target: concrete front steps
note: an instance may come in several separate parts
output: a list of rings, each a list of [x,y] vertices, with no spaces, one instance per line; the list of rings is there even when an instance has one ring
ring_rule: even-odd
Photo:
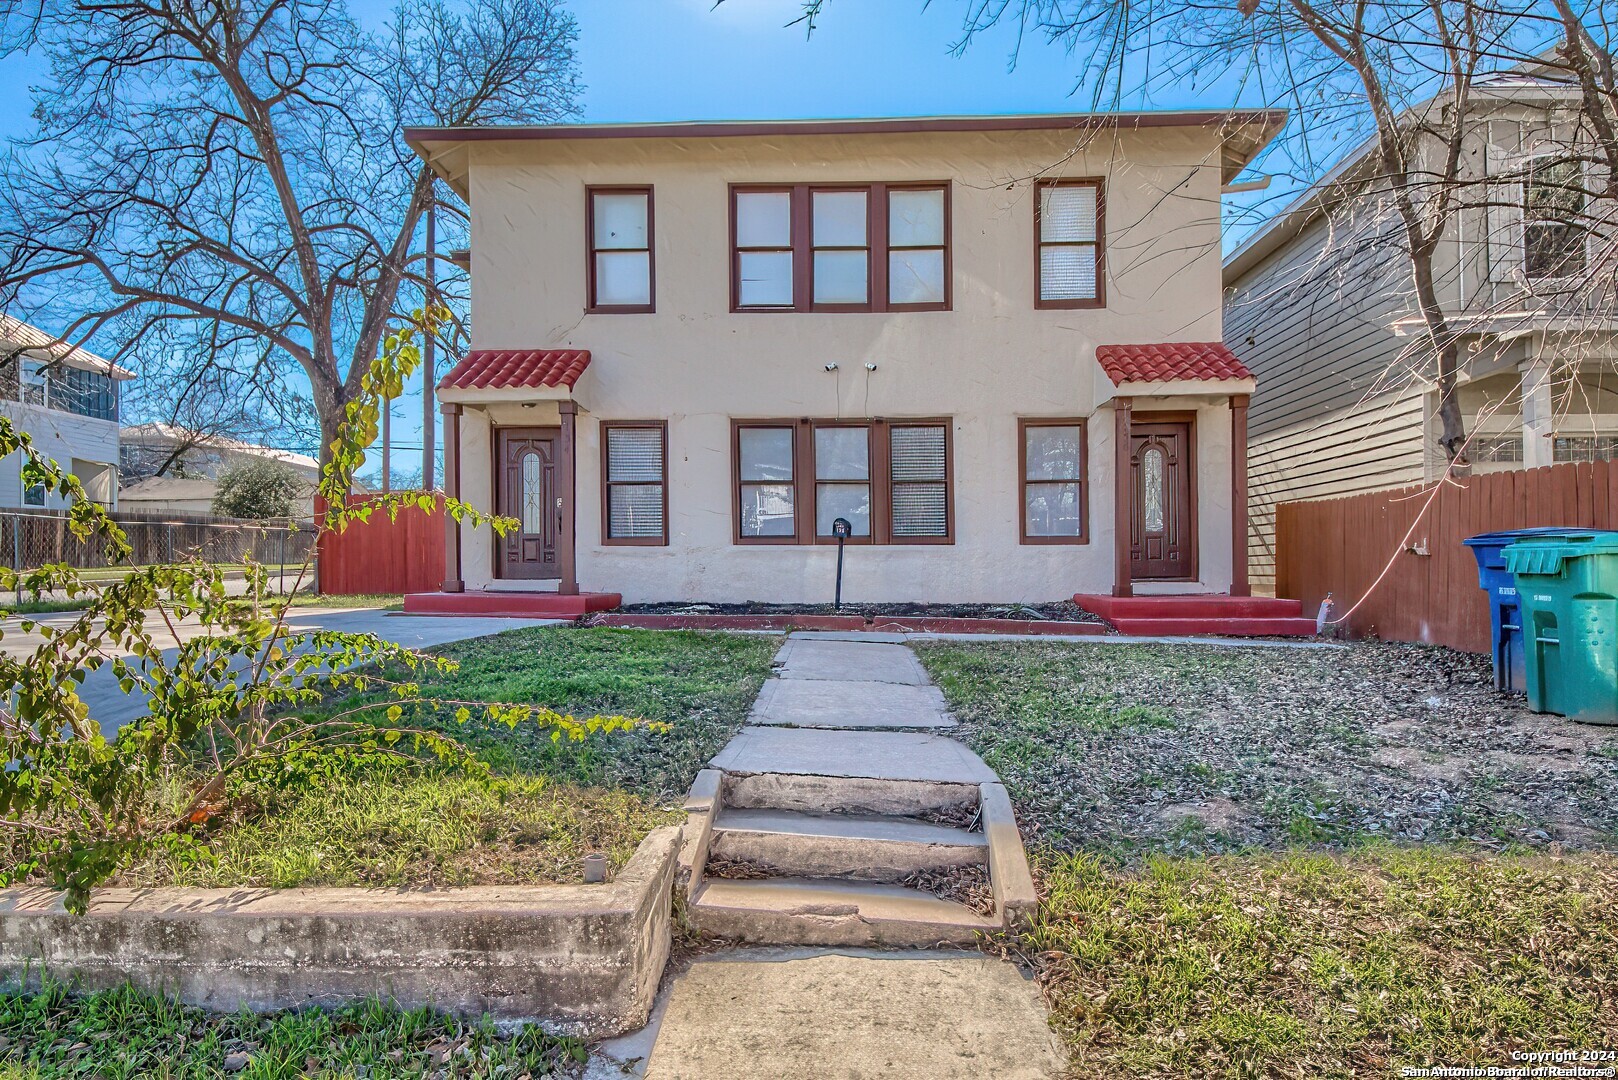
[[[971,944],[1027,915],[1036,901],[1024,853],[1003,787],[997,783],[968,783],[791,774],[728,774],[712,768],[700,774],[686,805],[690,820],[682,863],[688,876],[688,917],[696,929],[721,937],[753,943],[869,947],[921,947]],[[984,866],[995,903],[994,915],[980,915],[965,905],[901,884],[911,874]],[[737,879],[707,873],[710,859],[749,865],[770,876]],[[942,813],[954,819],[975,818],[976,829],[925,821],[920,815]]]
[[[1303,615],[1300,601],[1265,597],[1234,597],[1219,594],[1116,597],[1102,594],[1077,594],[1072,598],[1078,606],[1110,623],[1121,634],[1131,636],[1166,636],[1211,635],[1238,637],[1310,637],[1317,632],[1314,620]]]

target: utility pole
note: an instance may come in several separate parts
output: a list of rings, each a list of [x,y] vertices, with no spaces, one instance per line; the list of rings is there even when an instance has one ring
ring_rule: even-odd
[[[429,491],[434,490],[435,427],[435,335],[428,334],[424,343],[423,362],[423,403],[422,426],[423,453],[422,464],[422,490]],[[426,301],[429,305],[436,303],[435,275],[436,267],[436,195],[434,178],[430,190],[426,213],[426,242],[427,256],[425,269]]]

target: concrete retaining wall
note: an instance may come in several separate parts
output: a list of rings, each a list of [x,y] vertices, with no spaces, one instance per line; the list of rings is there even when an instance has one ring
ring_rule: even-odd
[[[606,885],[478,887],[440,889],[98,889],[85,916],[68,915],[57,892],[40,888],[0,889],[0,979],[13,986],[44,971],[94,990],[127,981],[206,1008],[269,1010],[381,995],[407,1006],[429,1005],[458,1013],[541,1019],[584,1035],[608,1035],[644,1025],[670,950],[671,891],[682,830],[666,826],[650,833],[615,880]]]

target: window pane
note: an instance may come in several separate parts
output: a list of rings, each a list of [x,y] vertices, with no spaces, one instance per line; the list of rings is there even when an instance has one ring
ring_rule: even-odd
[[[869,480],[869,435],[866,427],[820,427],[815,430],[815,469],[817,480]]]
[[[595,192],[593,196],[594,245],[598,250],[611,249],[645,249],[649,246],[647,232],[647,196],[643,193],[615,193]]]
[[[520,532],[527,535],[540,535],[543,531],[544,514],[546,510],[542,478],[543,468],[539,455],[530,451],[522,457],[520,475]]]
[[[827,192],[821,191],[812,193],[813,221],[813,247],[864,247],[868,245],[867,224],[868,194],[863,191],[847,191]]]
[[[1145,449],[1140,462],[1140,481],[1142,496],[1142,520],[1144,532],[1152,533],[1164,532],[1166,516],[1165,455],[1161,448],[1154,446]]]
[[[608,487],[608,526],[610,538],[661,538],[663,533],[663,489],[661,484],[629,485],[614,485]]]
[[[840,517],[847,519],[852,526],[852,535],[858,537],[870,536],[870,492],[868,484],[823,484],[817,485],[816,525],[817,536],[833,536],[833,522]]]
[[[1585,271],[1585,229],[1578,223],[1540,221],[1526,224],[1524,228],[1524,274],[1531,279],[1574,277]]]
[[[891,478],[895,481],[918,480],[944,481],[945,477],[945,428],[940,425],[923,426],[894,426],[890,433]]]
[[[908,247],[944,246],[944,192],[940,189],[927,190],[897,190],[889,192],[889,242],[891,246]]]
[[[740,455],[740,478],[744,481],[789,481],[793,479],[793,431],[789,428],[758,428],[742,428],[739,433]]]
[[[794,489],[790,484],[771,485],[757,484],[744,484],[741,489],[741,535],[746,536],[791,536],[795,534]]]
[[[1091,185],[1047,186],[1040,188],[1040,237],[1043,242],[1084,242],[1096,240],[1097,189]]]
[[[602,306],[625,305],[647,305],[651,303],[649,254],[645,252],[605,252],[596,254],[596,304]]]
[[[893,506],[892,531],[895,536],[947,536],[946,492],[944,483],[899,484],[893,488],[892,499]]]
[[[768,253],[743,252],[740,256],[740,274],[738,300],[740,306],[790,306],[793,302],[793,257],[790,252]]]
[[[864,251],[815,251],[813,258],[814,282],[814,302],[830,304],[863,304],[868,302],[868,254]]]
[[[1025,531],[1028,536],[1076,536],[1081,535],[1080,486],[1077,482],[1030,484],[1025,491]]]
[[[785,248],[791,246],[791,196],[789,192],[737,192],[736,197],[736,213],[737,243],[740,248],[763,247]]]
[[[663,431],[656,428],[607,428],[608,480],[613,483],[634,482],[661,483],[663,468]]]
[[[944,255],[942,250],[907,250],[891,252],[889,258],[889,303],[896,304],[944,303]]]
[[[1081,478],[1080,464],[1081,450],[1081,429],[1077,426],[1040,426],[1025,427],[1027,480],[1061,480]]]
[[[1040,284],[1040,297],[1045,300],[1095,299],[1097,295],[1096,286],[1096,256],[1095,247],[1043,247],[1040,252],[1041,279]]]

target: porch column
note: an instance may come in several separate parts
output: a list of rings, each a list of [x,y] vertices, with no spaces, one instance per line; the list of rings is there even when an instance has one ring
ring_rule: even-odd
[[[1553,433],[1554,429],[1554,411],[1552,377],[1552,365],[1550,359],[1536,356],[1520,365],[1523,460],[1525,469],[1554,465]]]
[[[1249,395],[1241,394],[1230,397],[1232,450],[1232,514],[1233,566],[1230,592],[1232,596],[1250,596],[1249,574],[1248,465],[1247,456]]]
[[[1113,402],[1115,423],[1115,502],[1114,519],[1115,541],[1115,580],[1112,592],[1114,596],[1123,597],[1133,596],[1130,553],[1133,494],[1131,459],[1132,427],[1132,400],[1126,397],[1115,397]]]
[[[558,559],[560,574],[559,593],[573,595],[580,593],[576,569],[575,512],[576,500],[576,402],[564,400],[558,404],[560,419],[560,434],[557,461],[560,503],[558,547]]]
[[[441,403],[444,443],[444,479],[446,496],[459,500],[461,496],[460,449],[462,407],[459,403]],[[448,593],[459,593],[465,591],[461,573],[461,532],[459,523],[446,512],[445,517],[445,546],[446,574],[441,591]]]

